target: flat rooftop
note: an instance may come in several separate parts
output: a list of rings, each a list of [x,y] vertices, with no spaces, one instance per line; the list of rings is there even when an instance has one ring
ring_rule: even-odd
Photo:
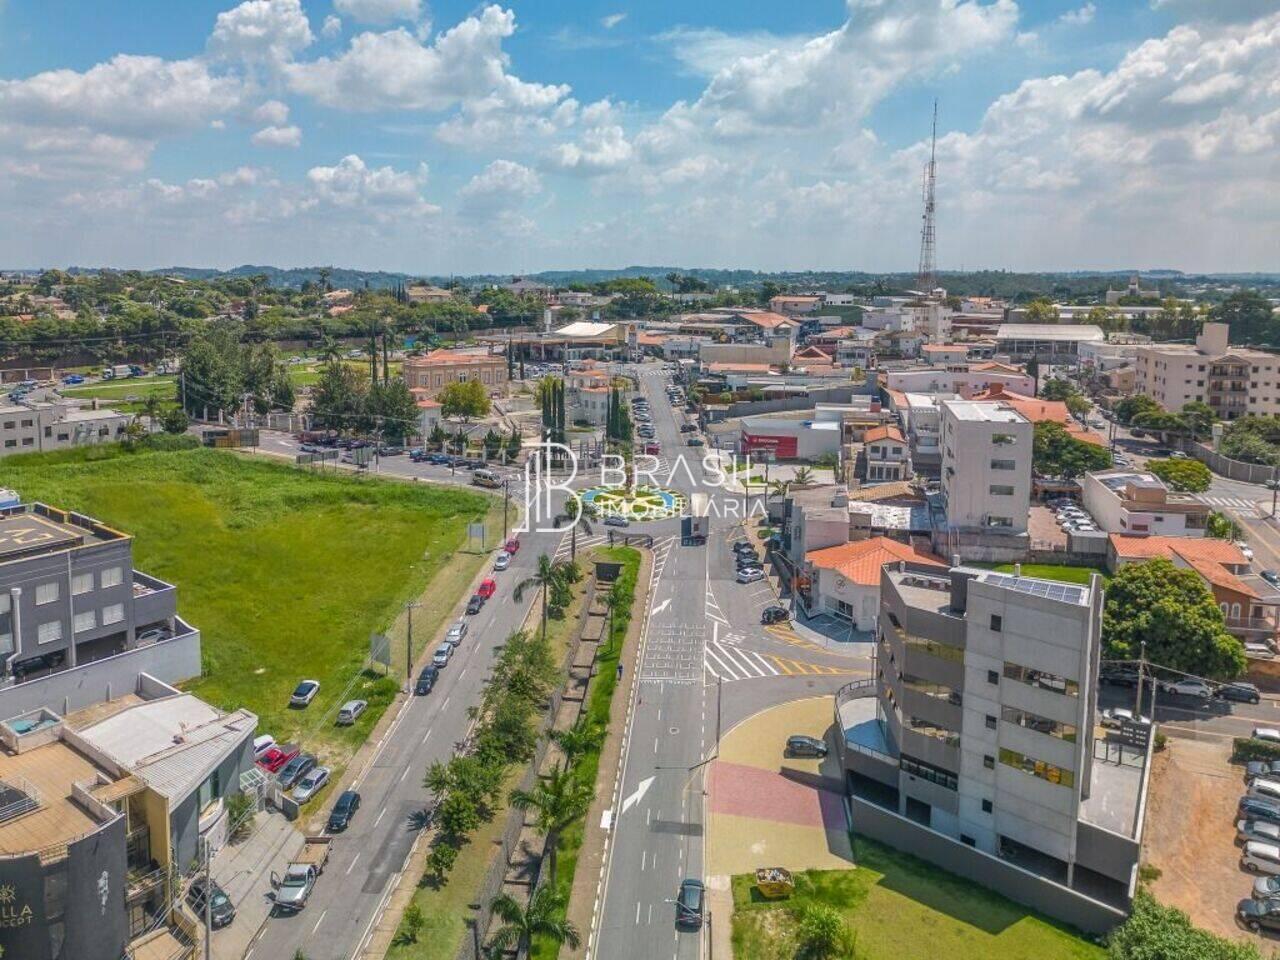
[[[14,812],[22,808],[13,806],[24,794],[37,801],[31,810],[0,822],[0,855],[21,855],[71,842],[95,830],[100,823],[72,798],[75,783],[92,785],[103,771],[87,758],[60,739],[20,754],[0,753],[0,782],[9,788],[0,787],[0,802]]]
[[[1127,486],[1132,485],[1136,487],[1154,489],[1165,489],[1165,484],[1155,474],[1140,472],[1117,472],[1096,474],[1097,479],[1114,492],[1119,493]]]
[[[1139,803],[1143,788],[1145,756],[1129,746],[1121,750],[1117,742],[1107,740],[1104,749],[1100,744],[1092,764],[1090,795],[1083,800],[1079,808],[1079,816],[1081,820],[1125,837],[1134,837],[1137,831]]]
[[[89,537],[89,531],[67,524],[57,522],[47,517],[35,514],[0,517],[0,563],[27,557],[63,550],[84,544]]]
[[[941,403],[959,420],[974,422],[1011,423],[1027,422],[1025,418],[1013,408],[998,401],[946,400]]]
[[[1087,324],[1000,324],[995,333],[995,340],[1034,340],[1070,342],[1075,341],[1105,341],[1105,335],[1099,326]]]

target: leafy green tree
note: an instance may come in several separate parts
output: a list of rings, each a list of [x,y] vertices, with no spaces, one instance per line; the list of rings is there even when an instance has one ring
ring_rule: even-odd
[[[1123,398],[1114,405],[1113,410],[1119,422],[1127,425],[1137,416],[1148,413],[1159,412],[1163,410],[1156,401],[1142,393],[1129,397]]]
[[[1135,896],[1129,918],[1111,933],[1107,942],[1108,955],[1113,960],[1262,960],[1257,947],[1251,943],[1224,938],[1194,926],[1186,913],[1174,907],[1159,904],[1149,891],[1140,888]]]
[[[422,930],[426,923],[426,919],[420,906],[412,901],[406,908],[402,916],[395,938],[397,943],[405,945],[417,943]]]
[[[797,944],[797,959],[802,960],[833,960],[852,956],[854,949],[853,935],[836,908],[820,903],[803,903],[796,911],[798,921],[796,934]]]
[[[455,864],[459,851],[458,847],[453,843],[442,837],[433,845],[427,861],[427,867],[437,880],[442,883]]]
[[[503,444],[503,438],[495,429],[490,428],[485,435],[482,441],[485,458],[489,460],[497,459],[502,448]]]
[[[1188,432],[1185,423],[1180,416],[1160,410],[1141,413],[1133,417],[1131,421],[1132,426],[1167,438],[1170,435],[1181,435]]]
[[[1144,642],[1148,660],[1174,670],[1217,679],[1232,679],[1245,670],[1246,660],[1241,642],[1226,631],[1223,615],[1207,585],[1195,571],[1176,567],[1168,558],[1158,557],[1142,563],[1130,563],[1119,570],[1106,589],[1102,635],[1106,657],[1125,660],[1138,659]]]
[[[1229,324],[1231,342],[1251,344],[1280,343],[1280,318],[1273,312],[1271,303],[1255,290],[1244,290],[1232,294],[1209,310],[1209,318],[1216,322]]]
[[[505,450],[508,460],[514,460],[520,454],[522,443],[522,437],[518,426],[512,432],[506,440]]]
[[[195,417],[202,417],[207,409],[209,417],[216,417],[218,413],[232,413],[239,408],[244,390],[244,371],[240,356],[239,328],[219,323],[192,340],[183,359],[184,391],[180,383],[176,388],[178,402],[182,404],[185,394],[186,412]]]
[[[481,824],[480,811],[474,798],[460,791],[449,790],[438,803],[435,812],[435,820],[449,838],[464,838]]]
[[[312,388],[311,411],[314,424],[320,428],[336,430],[340,432],[353,430],[365,412],[365,398],[368,388],[366,383],[353,366],[339,361],[331,361],[322,368],[320,378]]]
[[[1193,401],[1183,405],[1180,415],[1186,429],[1193,439],[1205,439],[1212,435],[1212,426],[1217,420],[1217,416],[1209,405],[1198,401]]]
[[[1212,480],[1212,473],[1206,465],[1198,460],[1189,459],[1155,459],[1147,461],[1147,468],[1174,490],[1180,492],[1202,493],[1208,490]]]
[[[547,776],[540,779],[531,791],[513,790],[510,796],[511,805],[517,809],[534,812],[536,827],[545,834],[549,871],[550,887],[555,888],[557,865],[557,853],[561,835],[566,828],[585,815],[593,798],[592,786],[580,781],[571,770],[557,767]]]
[[[1060,319],[1060,314],[1058,309],[1048,297],[1039,297],[1027,304],[1026,313],[1026,322],[1033,324],[1057,324]]]
[[[476,380],[448,383],[440,392],[436,398],[442,407],[442,415],[448,418],[459,417],[466,421],[487,416],[491,408],[490,398],[484,384]]]
[[[161,413],[160,422],[163,430],[169,434],[184,434],[190,426],[190,419],[185,411],[180,407],[173,407]]]
[[[1219,449],[1222,454],[1234,459],[1267,465],[1280,466],[1280,415],[1262,416],[1251,415],[1239,418],[1226,426]]]
[[[1206,530],[1207,535],[1212,538],[1234,540],[1240,537],[1239,525],[1229,516],[1222,512],[1216,511],[1211,513],[1207,521]]]
[[[1077,392],[1074,386],[1066,379],[1054,377],[1044,381],[1040,391],[1040,396],[1046,400],[1057,401],[1064,401]]]
[[[523,906],[509,894],[500,894],[491,903],[491,911],[502,923],[489,944],[500,954],[514,948],[518,955],[525,955],[535,936],[558,944],[567,944],[575,951],[582,940],[577,928],[563,916],[565,899],[563,895],[558,895],[548,886],[541,886],[533,893],[527,905]]]
[[[382,438],[389,443],[399,446],[418,430],[418,410],[415,399],[403,380],[398,378],[387,383],[378,383],[371,387],[365,397],[365,419],[376,423],[380,428]]]
[[[441,424],[437,421],[434,425],[428,437],[428,442],[433,446],[438,446],[442,449],[449,436]]]
[[[813,481],[813,472],[809,467],[803,466],[796,470],[793,479],[793,483],[799,485],[804,485]]]
[[[1033,451],[1033,469],[1038,475],[1072,480],[1090,471],[1105,469],[1111,464],[1111,456],[1106,448],[1071,436],[1063,425],[1052,421],[1041,421],[1034,424]]]
[[[573,767],[581,757],[600,748],[604,741],[605,731],[603,727],[582,717],[570,729],[554,731],[549,735],[562,752],[567,768]]]

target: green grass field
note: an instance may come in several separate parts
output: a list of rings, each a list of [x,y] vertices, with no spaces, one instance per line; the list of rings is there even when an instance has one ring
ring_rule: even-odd
[[[1104,583],[1110,579],[1109,575],[1101,568],[1022,563],[1020,567],[1022,576],[1078,584],[1087,585],[1093,573],[1098,573],[1103,577]],[[1014,564],[998,564],[989,567],[998,572],[1012,574],[1014,570]]]
[[[176,380],[170,376],[132,378],[116,381],[107,381],[83,387],[60,387],[59,392],[69,399],[99,399],[102,404],[123,413],[142,413],[146,397],[154,396],[161,401],[161,410],[176,406]],[[127,402],[126,397],[135,397],[140,399]]]
[[[246,707],[260,715],[260,728],[282,740],[297,737],[327,751],[326,759],[341,763],[366,736],[396,691],[397,681],[361,671],[372,632],[387,630],[405,603],[444,570],[457,598],[484,557],[464,554],[466,522],[481,518],[493,501],[467,491],[362,479],[343,474],[315,474],[216,450],[126,453],[113,446],[4,459],[3,481],[29,499],[82,511],[134,536],[137,568],[177,584],[179,613],[203,632],[204,676],[188,685],[193,692],[224,708]],[[370,700],[370,708],[354,727],[335,728],[332,716],[342,701],[359,696]],[[287,708],[289,692],[304,677],[322,681],[320,696],[305,712]],[[423,643],[448,611],[444,605],[434,616],[414,622]]]
[[[913,857],[902,854],[861,837],[855,837],[855,858],[859,865],[855,870],[805,872],[796,877],[796,895],[790,900],[770,902],[760,899],[751,876],[732,877],[734,903],[733,930],[734,955],[739,960],[789,960],[796,956],[795,923],[791,908],[810,901],[837,908],[856,937],[857,960],[940,960],[947,957],[968,960],[1102,960],[1106,955],[1104,949],[1000,896]]]

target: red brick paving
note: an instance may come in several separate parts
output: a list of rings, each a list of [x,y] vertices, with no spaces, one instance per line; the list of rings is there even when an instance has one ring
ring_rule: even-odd
[[[845,822],[841,799],[837,793],[799,783],[780,773],[759,768],[716,760],[711,767],[709,779],[710,807],[712,812],[832,830],[844,830]]]

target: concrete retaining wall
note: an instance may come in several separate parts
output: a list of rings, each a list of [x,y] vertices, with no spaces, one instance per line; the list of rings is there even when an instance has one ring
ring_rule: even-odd
[[[858,797],[850,797],[854,831],[934,864],[950,872],[988,888],[1030,908],[1091,934],[1106,933],[1122,922],[1126,915],[1121,911],[963,844]]]
[[[1280,477],[1280,469],[1271,466],[1249,463],[1228,458],[1216,452],[1206,445],[1196,442],[1184,442],[1180,445],[1186,453],[1204,463],[1215,473],[1239,481],[1256,484],[1263,484]]]
[[[183,635],[0,690],[0,719],[15,717],[45,706],[63,714],[136,691],[139,674],[144,673],[171,685],[199,676],[201,670],[201,638],[198,630]]]

